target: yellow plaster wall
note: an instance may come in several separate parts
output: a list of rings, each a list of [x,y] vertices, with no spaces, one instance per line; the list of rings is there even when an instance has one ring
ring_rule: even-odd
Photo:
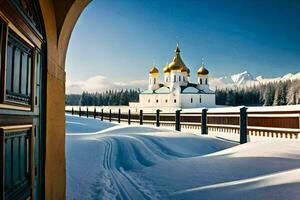
[[[70,36],[74,26],[79,16],[85,7],[90,1],[88,0],[40,0],[40,4],[45,27],[47,43],[47,57],[46,110],[46,144],[45,167],[45,190],[46,200],[62,200],[66,198],[66,176],[65,153],[65,115],[64,111],[65,107],[65,58]]]

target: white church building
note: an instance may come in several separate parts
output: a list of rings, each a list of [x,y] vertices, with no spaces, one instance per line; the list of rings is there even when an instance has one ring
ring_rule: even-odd
[[[130,108],[136,111],[141,109],[149,112],[159,109],[165,112],[172,112],[179,109],[193,108],[210,107],[215,107],[215,91],[209,87],[209,72],[204,66],[203,61],[197,72],[197,83],[190,82],[190,72],[189,68],[185,65],[180,55],[180,50],[177,44],[175,51],[175,55],[171,63],[167,65],[163,68],[163,82],[159,82],[160,74],[159,70],[155,67],[151,67],[149,74],[149,81],[148,90],[143,91],[139,96],[139,102],[130,102],[129,104]]]

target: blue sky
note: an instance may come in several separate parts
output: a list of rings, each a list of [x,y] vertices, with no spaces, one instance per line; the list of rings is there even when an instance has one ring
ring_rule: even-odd
[[[196,77],[195,73],[201,63],[201,58],[203,57],[211,76],[222,76],[247,70],[255,76],[260,75],[271,77],[281,76],[287,73],[300,72],[300,2],[296,0],[262,0],[258,1],[252,0],[184,0],[180,1],[158,0],[94,0],[88,6],[79,19],[74,29],[68,49],[66,67],[68,82],[81,84],[90,78],[98,76],[103,80],[108,80],[119,85],[136,84],[140,80],[147,79],[149,69],[154,62],[160,69],[172,59],[177,39],[179,42],[184,62],[191,70],[192,78]]]

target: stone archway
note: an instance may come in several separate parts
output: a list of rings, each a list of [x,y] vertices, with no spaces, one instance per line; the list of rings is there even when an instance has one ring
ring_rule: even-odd
[[[45,122],[46,126],[45,151],[45,199],[65,199],[66,182],[65,167],[65,59],[70,36],[77,20],[81,13],[91,0],[71,0],[67,1],[55,0],[40,0],[40,6],[44,22],[46,38],[47,40],[47,63],[46,86],[46,105]]]

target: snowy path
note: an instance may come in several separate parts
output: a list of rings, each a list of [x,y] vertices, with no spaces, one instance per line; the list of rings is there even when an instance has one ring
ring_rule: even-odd
[[[114,162],[113,155],[114,155],[113,148],[114,143],[112,140],[108,139],[104,142],[106,143],[105,148],[103,162],[103,166],[105,170],[107,170],[110,175],[111,178],[113,183],[116,187],[114,188],[116,189],[120,199],[151,199],[151,196],[145,193],[143,188],[141,187],[121,168],[117,168],[117,167]]]
[[[297,199],[300,195],[300,142],[264,143],[252,143],[238,146],[232,143],[214,138],[199,136],[151,127],[131,126],[117,126],[113,124],[92,119],[81,118],[67,115],[67,144],[66,148],[67,156],[67,199],[191,199]]]

